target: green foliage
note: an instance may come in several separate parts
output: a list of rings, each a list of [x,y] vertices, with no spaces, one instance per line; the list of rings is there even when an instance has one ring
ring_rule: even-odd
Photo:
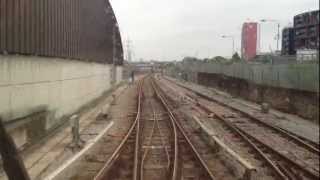
[[[209,62],[218,63],[224,63],[228,61],[227,59],[221,56],[218,56],[214,57],[210,59],[209,58]]]
[[[203,61],[204,62],[206,63],[210,61],[210,59],[208,58],[204,58]]]
[[[183,62],[193,62],[198,61],[200,60],[195,57],[184,57],[182,61]]]
[[[199,59],[195,57],[185,57],[183,58],[182,63],[187,63],[198,62],[211,63],[227,64],[231,64],[237,62],[242,62],[242,60],[238,53],[236,52],[237,53],[233,54],[232,59],[228,59],[221,56],[217,56],[210,58]]]
[[[237,52],[233,54],[232,59],[232,60],[236,61],[240,61],[241,59],[238,53]]]

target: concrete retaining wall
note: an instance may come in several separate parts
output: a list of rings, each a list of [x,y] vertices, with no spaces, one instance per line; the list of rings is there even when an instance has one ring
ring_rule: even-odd
[[[319,122],[319,94],[314,92],[302,91],[291,89],[280,88],[269,86],[264,86],[247,81],[243,79],[239,79],[227,76],[223,76],[219,74],[207,73],[198,73],[197,79],[197,83],[201,85],[217,88],[221,90],[229,93],[235,96],[241,97],[257,103],[267,102],[274,108],[286,112],[296,114],[304,118]]]
[[[24,117],[41,110],[45,110],[49,113],[45,121],[44,129],[49,129],[60,122],[61,117],[69,115],[73,113],[83,106],[102,95],[103,93],[111,88],[111,79],[112,65],[108,64],[104,64],[75,61],[67,59],[41,57],[19,56],[0,56],[0,115],[6,124],[13,120]],[[116,66],[116,83],[120,83],[122,76],[122,66]]]
[[[226,91],[233,95],[242,97],[258,103],[267,102],[274,108],[286,112],[296,114],[304,118],[319,122],[319,64],[314,63],[298,64],[283,64],[279,65],[261,64],[251,64],[241,63],[227,64],[211,63],[199,61],[195,61],[193,62],[183,62],[170,66],[166,70],[166,74],[173,77],[200,84],[201,85],[215,87],[224,91]]]
[[[179,63],[175,66],[168,70],[174,73],[180,70],[187,74],[189,77],[193,72],[208,73],[217,74],[244,80],[253,83],[260,85],[267,86],[282,88],[299,90],[313,92],[319,92],[319,64],[315,63],[297,64],[283,64],[279,65],[263,64],[257,64],[237,63],[229,64],[211,63],[199,61],[193,62],[187,62]]]
[[[123,66],[117,66],[116,69],[116,82],[117,84],[121,82],[123,79]]]

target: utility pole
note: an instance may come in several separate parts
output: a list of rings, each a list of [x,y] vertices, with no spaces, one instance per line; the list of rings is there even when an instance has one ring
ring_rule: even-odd
[[[232,55],[235,54],[235,43],[233,35],[232,38],[232,53],[233,51]]]
[[[113,59],[112,76],[111,83],[113,86],[116,82],[116,64],[118,60],[117,57],[117,40],[116,38],[118,26],[116,22],[114,22],[113,29]]]
[[[132,62],[132,48],[131,47],[132,41],[128,38],[126,45],[127,51],[127,60],[128,62]]]
[[[280,32],[280,24],[278,21],[278,26],[277,39],[277,51],[279,51],[279,46]]]
[[[258,49],[257,47],[258,51],[257,49],[259,55],[260,53],[261,55],[262,50],[261,37],[261,23],[257,23],[258,25]]]

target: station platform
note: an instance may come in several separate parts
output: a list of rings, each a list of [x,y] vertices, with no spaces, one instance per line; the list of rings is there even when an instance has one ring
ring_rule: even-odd
[[[71,148],[72,139],[72,135],[70,126],[66,125],[60,128],[53,133],[47,137],[40,143],[22,152],[21,153],[23,161],[31,179],[45,179],[45,177],[54,171],[59,167],[70,159],[75,156],[83,149],[87,146],[91,144],[90,142],[97,138],[98,134],[111,126],[111,121],[103,120],[97,120],[98,115],[107,112],[111,106],[113,99],[112,95],[117,97],[123,93],[127,87],[127,84],[122,84],[111,92],[108,96],[102,98],[96,106],[90,107],[79,114],[79,124],[80,138],[85,142],[83,147],[80,149],[75,149],[75,150]],[[4,171],[2,169],[0,175],[0,180],[6,180],[8,179]]]

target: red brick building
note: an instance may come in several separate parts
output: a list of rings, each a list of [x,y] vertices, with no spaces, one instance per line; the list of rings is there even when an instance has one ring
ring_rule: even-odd
[[[256,56],[257,50],[257,23],[255,22],[247,22],[243,24],[242,29],[242,35],[241,46],[241,50],[242,58],[246,59],[247,60],[251,60]]]

